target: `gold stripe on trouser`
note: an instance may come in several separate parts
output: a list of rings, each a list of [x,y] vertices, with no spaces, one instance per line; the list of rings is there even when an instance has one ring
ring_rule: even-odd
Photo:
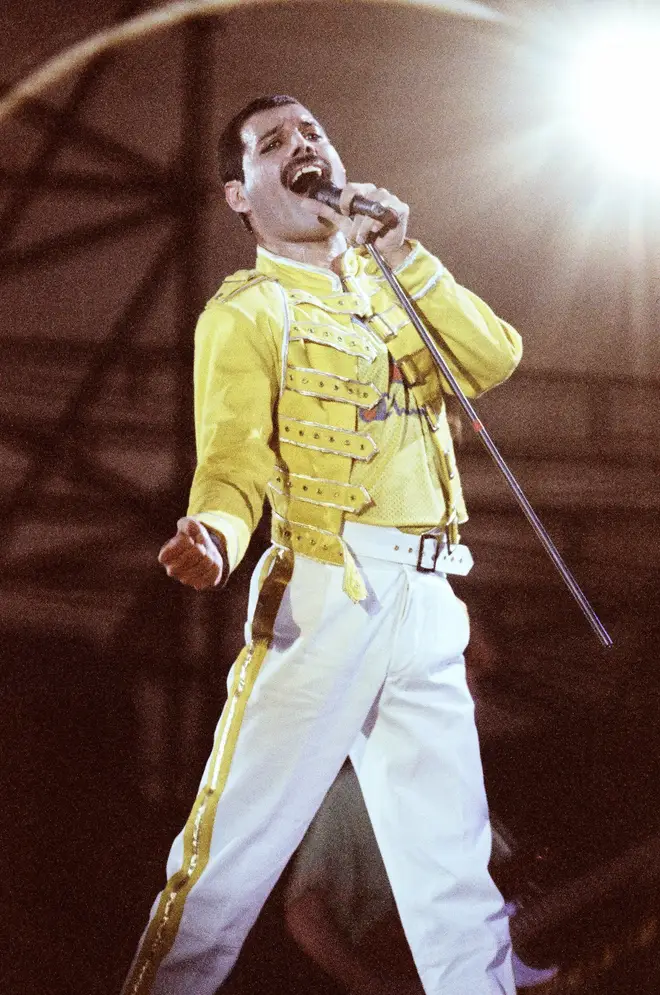
[[[170,878],[161,895],[157,910],[149,925],[123,990],[124,995],[146,995],[150,992],[160,965],[174,944],[182,916],[185,900],[208,864],[217,806],[225,785],[247,703],[269,646],[275,619],[293,569],[293,556],[289,550],[275,549],[266,560],[261,575],[261,588],[252,623],[252,637],[249,645],[242,650],[235,663],[231,692],[222,713],[208,767],[208,777],[200,790],[184,830],[182,867]]]

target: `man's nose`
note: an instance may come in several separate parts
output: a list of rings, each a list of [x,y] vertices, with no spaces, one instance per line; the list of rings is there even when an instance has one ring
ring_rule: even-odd
[[[301,134],[296,132],[292,137],[293,148],[292,151],[292,157],[299,157],[313,154],[313,145]]]

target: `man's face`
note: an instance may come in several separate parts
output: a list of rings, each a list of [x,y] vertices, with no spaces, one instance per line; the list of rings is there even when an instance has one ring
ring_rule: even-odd
[[[256,112],[242,126],[244,182],[232,181],[225,188],[228,203],[233,209],[247,214],[256,233],[265,241],[317,241],[328,237],[328,222],[322,222],[301,208],[301,197],[290,189],[301,169],[315,171],[338,186],[345,186],[346,174],[340,158],[321,127],[310,112],[297,103]]]

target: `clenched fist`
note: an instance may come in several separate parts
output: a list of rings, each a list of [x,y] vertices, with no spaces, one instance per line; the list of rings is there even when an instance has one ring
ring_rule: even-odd
[[[223,556],[210,537],[209,533],[203,525],[190,517],[184,517],[177,522],[177,534],[162,546],[157,559],[165,568],[168,575],[198,590],[214,587],[221,581],[224,568]]]
[[[354,195],[359,194],[394,211],[399,219],[398,225],[381,236],[375,238],[375,245],[382,253],[389,264],[394,267],[404,260],[412,247],[405,241],[409,215],[409,206],[387,190],[371,184],[347,182],[342,191],[339,212],[327,205],[310,198],[303,198],[301,203],[306,211],[331,223],[343,233],[350,244],[363,245],[383,227],[381,223],[363,215],[347,216]]]

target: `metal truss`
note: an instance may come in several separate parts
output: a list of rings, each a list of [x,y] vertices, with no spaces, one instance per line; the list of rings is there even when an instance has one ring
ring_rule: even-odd
[[[212,39],[223,23],[217,18],[188,22],[179,29],[183,37],[180,67],[183,130],[175,156],[165,167],[82,119],[83,110],[114,69],[115,55],[99,56],[82,72],[61,108],[39,99],[23,107],[20,120],[39,131],[40,145],[26,169],[0,169],[0,187],[9,193],[0,217],[0,281],[37,274],[53,260],[59,264],[110,244],[121,254],[122,239],[159,221],[165,232],[114,321],[88,346],[39,337],[25,340],[0,331],[0,357],[9,381],[8,407],[0,419],[0,440],[9,469],[0,488],[0,504],[6,540],[3,551],[4,626],[72,628],[125,657],[141,651],[144,675],[136,674],[134,692],[140,712],[138,737],[151,727],[151,800],[164,800],[166,786],[177,780],[177,751],[199,733],[200,718],[185,702],[199,701],[200,662],[208,657],[206,619],[216,611],[209,598],[196,599],[176,584],[166,587],[166,611],[157,610],[165,589],[153,556],[185,509],[194,456],[192,416],[192,332],[206,292],[200,285],[201,254],[200,207],[210,192],[202,166],[204,149],[214,140],[208,96],[213,75]],[[113,205],[110,219],[72,226],[67,232],[15,245],[12,239],[44,190],[52,198],[79,193]],[[164,486],[146,486],[150,471],[107,456],[116,448],[136,440],[153,449],[155,460],[168,470]],[[64,402],[51,414],[47,400],[37,413],[28,402],[45,368],[62,375]],[[141,330],[168,287],[176,290],[161,343],[140,342]],[[57,167],[58,156],[68,149],[103,161],[104,171]],[[167,689],[161,714],[149,712],[154,696],[142,695],[150,670],[159,675],[151,685]],[[132,16],[141,5],[131,2],[119,13],[119,20]],[[158,382],[166,381],[162,404],[158,398]],[[180,791],[186,796],[191,784],[184,778]],[[114,394],[106,386],[116,381],[121,385]],[[183,743],[175,734],[185,725]]]
[[[159,436],[158,444],[170,447],[171,478],[165,494],[159,494],[156,508],[153,497],[116,471],[112,472],[97,458],[99,433],[112,429],[112,412],[107,427],[89,421],[100,387],[116,366],[133,366],[134,398],[139,403],[139,378],[148,376],[148,364],[173,364],[177,369],[191,366],[193,326],[200,307],[198,210],[206,181],[200,170],[200,149],[212,140],[204,92],[211,76],[209,32],[219,24],[199,21],[184,26],[184,127],[178,156],[165,170],[147,157],[79,120],[79,113],[113,67],[114,56],[98,57],[81,75],[62,109],[38,100],[27,105],[22,116],[41,131],[41,147],[25,171],[0,170],[0,184],[11,192],[0,218],[0,277],[37,270],[52,259],[59,262],[85,251],[93,251],[105,242],[113,242],[121,252],[121,237],[158,219],[167,223],[168,234],[100,345],[89,349],[86,356],[73,356],[77,349],[48,340],[27,341],[0,337],[0,347],[9,365],[42,356],[49,350],[62,364],[82,362],[84,370],[58,417],[34,423],[11,411],[1,427],[4,440],[28,458],[29,464],[13,487],[2,495],[2,512],[6,530],[42,504],[46,481],[66,464],[73,485],[97,488],[103,497],[97,512],[108,514],[107,494],[112,495],[112,513],[123,512],[140,518],[144,527],[160,534],[161,509],[180,508],[190,471],[192,401],[189,376],[176,374],[177,397],[171,425],[156,427],[120,418],[114,432],[145,432]],[[76,227],[59,236],[49,237],[14,248],[10,240],[37,196],[46,190],[53,198],[62,192],[117,198],[118,208],[110,219]],[[173,276],[177,287],[177,313],[173,315],[174,333],[172,342],[154,349],[136,345],[142,323],[157,303],[165,279]],[[53,163],[66,147],[99,154],[116,165],[113,175],[57,169]],[[137,207],[122,208],[122,196],[139,195],[144,202]],[[139,5],[131,3],[121,16],[131,16]]]

